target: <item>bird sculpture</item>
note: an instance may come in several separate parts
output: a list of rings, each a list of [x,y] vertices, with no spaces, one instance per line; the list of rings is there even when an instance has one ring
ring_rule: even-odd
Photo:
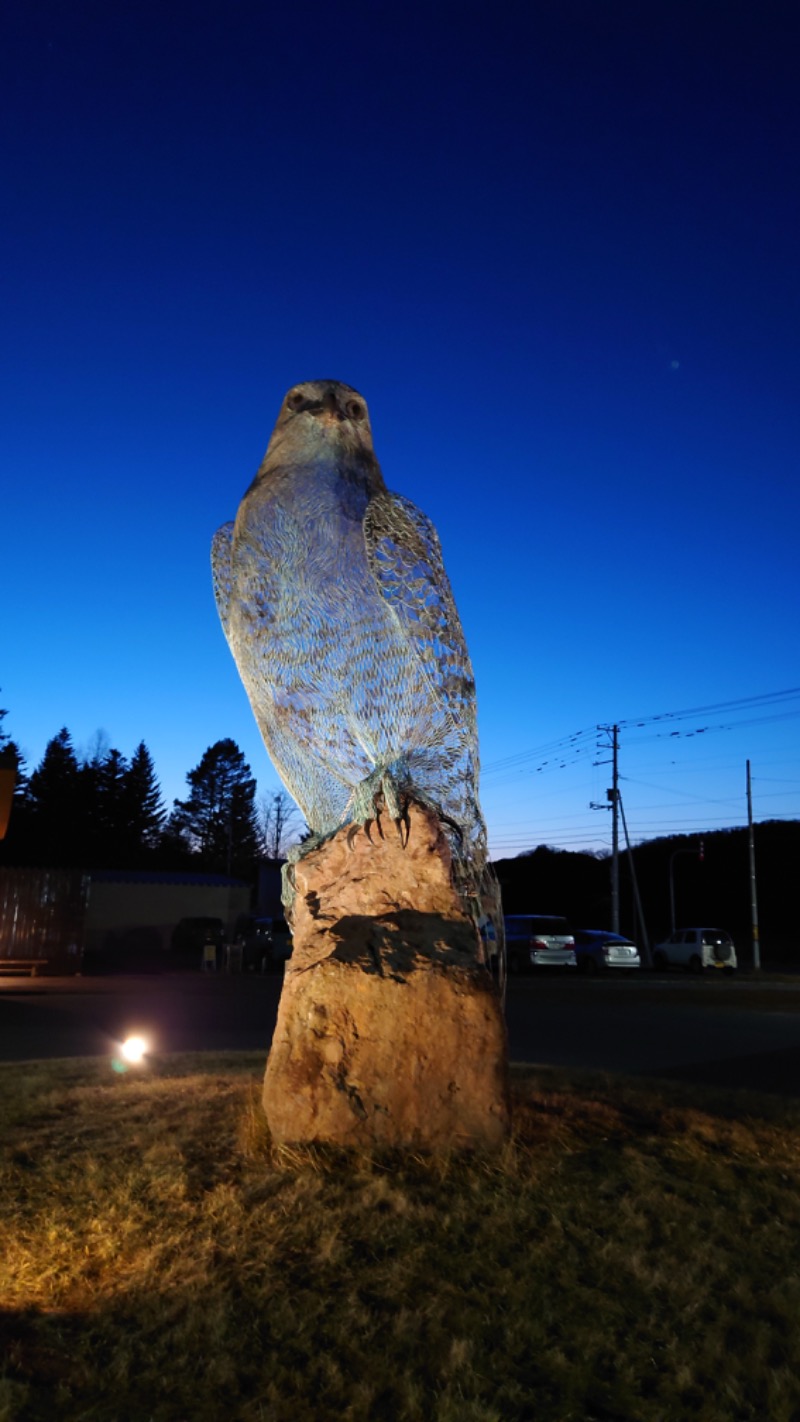
[[[235,518],[214,536],[211,561],[219,616],[270,757],[285,786],[301,808],[316,845],[343,825],[368,827],[383,812],[402,825],[404,806],[411,797],[436,811],[446,827],[465,892],[475,892],[486,869],[486,834],[477,796],[478,753],[473,672],[433,523],[407,499],[387,490],[374,450],[367,404],[354,388],[330,379],[293,385],[284,399],[264,458]]]

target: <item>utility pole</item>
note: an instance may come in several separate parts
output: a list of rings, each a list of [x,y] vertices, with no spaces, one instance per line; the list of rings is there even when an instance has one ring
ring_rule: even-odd
[[[759,972],[761,967],[757,903],[753,821],[752,810],[751,775],[750,759],[746,763],[746,780],[748,815],[749,845],[749,864],[753,959],[753,968],[755,972]]]
[[[611,727],[607,726],[598,726],[598,731],[610,736],[612,752],[612,787],[606,791],[606,803],[602,804],[590,803],[589,809],[612,809],[611,901],[612,932],[619,934],[620,915],[619,910],[619,811],[620,805],[618,759],[618,736],[619,728],[616,724]],[[608,764],[608,761],[594,761],[595,766]]]
[[[277,860],[280,856],[280,847],[284,831],[284,811],[282,798],[280,792],[274,796],[274,819],[272,853],[272,858]]]
[[[612,816],[612,853],[611,876],[611,900],[612,920],[611,931],[618,936],[620,929],[619,894],[619,824],[618,751],[618,725],[612,726],[612,789],[607,793],[611,802]]]
[[[641,933],[644,963],[646,968],[652,968],[652,963],[649,942],[640,896],[634,860],[621,795],[618,795],[618,799],[629,862],[633,887],[635,904]]]

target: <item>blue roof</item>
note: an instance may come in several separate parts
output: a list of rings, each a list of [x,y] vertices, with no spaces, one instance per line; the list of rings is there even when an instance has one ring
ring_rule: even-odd
[[[143,870],[139,871],[111,870],[94,870],[89,872],[92,882],[113,882],[135,884],[174,884],[219,887],[240,887],[250,889],[251,885],[246,881],[221,874],[197,872],[163,871]]]

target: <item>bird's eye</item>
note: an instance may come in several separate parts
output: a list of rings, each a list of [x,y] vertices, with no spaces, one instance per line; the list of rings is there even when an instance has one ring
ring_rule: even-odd
[[[364,418],[366,412],[363,404],[357,400],[349,400],[345,406],[345,411],[348,417],[355,420],[360,420]]]
[[[293,411],[299,410],[305,402],[303,394],[301,392],[295,391],[287,397],[286,404],[289,409]]]

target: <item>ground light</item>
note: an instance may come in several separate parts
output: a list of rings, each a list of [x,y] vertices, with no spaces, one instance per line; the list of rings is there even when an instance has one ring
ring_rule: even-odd
[[[123,1073],[131,1066],[142,1066],[151,1049],[151,1045],[148,1039],[138,1034],[132,1034],[117,1045],[112,1064],[113,1071]]]

